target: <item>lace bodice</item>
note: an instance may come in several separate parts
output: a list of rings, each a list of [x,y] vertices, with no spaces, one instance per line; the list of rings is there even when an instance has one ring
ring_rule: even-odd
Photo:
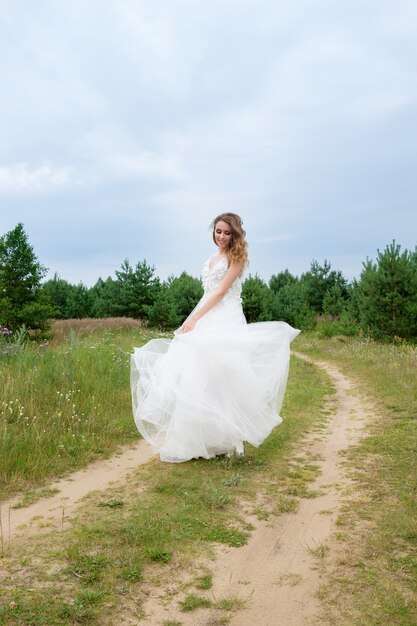
[[[226,257],[215,253],[205,262],[202,273],[202,281],[205,295],[209,295],[215,291],[220,285],[228,269],[228,265]],[[223,298],[234,298],[240,300],[241,296],[242,284],[241,278],[237,277]]]

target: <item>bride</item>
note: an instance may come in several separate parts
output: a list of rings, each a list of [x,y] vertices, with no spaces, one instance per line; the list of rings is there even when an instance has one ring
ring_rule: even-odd
[[[282,420],[279,414],[284,396],[288,374],[290,343],[300,332],[284,322],[261,322],[247,325],[241,302],[242,274],[248,261],[246,240],[240,217],[232,213],[224,213],[215,218],[213,225],[213,238],[218,250],[205,262],[202,273],[204,296],[170,340],[162,338],[152,340],[140,348],[135,348],[131,358],[131,382],[133,413],[138,430],[151,445],[162,461],[181,462],[200,457],[211,458],[220,454],[243,453],[245,441],[257,447]]]

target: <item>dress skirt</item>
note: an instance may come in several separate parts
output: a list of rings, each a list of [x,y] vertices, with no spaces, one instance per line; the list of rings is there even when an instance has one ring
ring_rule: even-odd
[[[131,359],[131,382],[133,413],[138,430],[160,456],[162,461],[181,462],[200,457],[208,459],[220,454],[234,452],[242,454],[244,441],[258,447],[276,426],[281,423],[280,413],[287,381],[291,342],[300,332],[284,322],[263,322],[247,324],[239,300],[232,298],[222,300],[200,319],[193,331],[186,333],[176,332],[172,340],[161,338],[152,340],[142,347],[134,349]]]

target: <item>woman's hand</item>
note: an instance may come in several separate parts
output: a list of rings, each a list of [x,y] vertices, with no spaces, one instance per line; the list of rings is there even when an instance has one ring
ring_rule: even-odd
[[[184,321],[184,322],[180,328],[179,331],[182,333],[190,332],[194,329],[197,322],[196,318],[191,317]]]

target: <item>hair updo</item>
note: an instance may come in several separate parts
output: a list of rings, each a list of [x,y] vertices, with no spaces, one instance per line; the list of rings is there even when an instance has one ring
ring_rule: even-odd
[[[230,226],[231,236],[229,247],[226,253],[229,263],[236,262],[243,262],[244,266],[248,264],[248,250],[247,252],[248,245],[245,237],[246,233],[242,226],[243,223],[241,219],[237,214],[227,212],[219,215],[215,218],[212,224],[213,232],[213,240],[216,244],[215,233],[216,224],[220,221],[224,221]]]

